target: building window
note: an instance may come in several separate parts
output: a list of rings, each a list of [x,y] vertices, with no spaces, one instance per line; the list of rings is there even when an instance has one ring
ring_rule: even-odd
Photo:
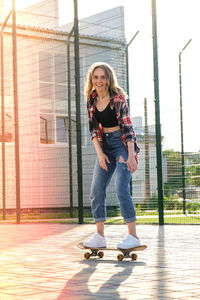
[[[56,142],[61,143],[67,143],[68,139],[67,134],[68,136],[67,127],[67,118],[65,117],[56,117]]]
[[[55,92],[55,109],[56,113],[66,114],[68,113],[67,96],[67,64],[66,59],[67,61],[66,55],[58,53],[57,52],[54,56],[53,60],[54,66],[54,72]]]
[[[50,112],[54,112],[63,114],[67,114],[67,108],[68,110],[67,101],[67,74],[66,55],[61,53],[39,52],[39,86],[40,108],[41,111]]]
[[[51,53],[46,52],[43,52],[39,53],[39,88],[40,106],[40,110],[43,112],[52,113],[54,110],[54,94],[53,73],[53,67],[52,69],[53,63],[53,57]]]
[[[54,124],[53,115],[51,114],[44,114],[40,115],[40,143],[45,144],[53,144],[55,143],[54,134]]]
[[[56,119],[56,142],[59,143],[69,143],[69,120],[67,116],[57,116]],[[75,116],[72,116],[71,119],[71,143],[72,145],[76,145],[76,121]]]
[[[63,143],[67,143],[67,120],[65,116],[62,117],[58,116],[57,118],[56,114],[66,115],[68,114],[67,93],[67,74],[66,55],[61,53],[39,52],[39,86],[40,108],[40,142],[44,144],[51,144],[56,142]],[[56,134],[56,140],[54,136],[55,136]]]

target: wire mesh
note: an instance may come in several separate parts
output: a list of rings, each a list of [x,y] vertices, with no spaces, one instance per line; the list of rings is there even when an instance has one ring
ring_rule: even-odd
[[[67,40],[73,24],[59,26],[58,2],[53,0],[41,2],[17,12],[17,45],[19,124],[20,156],[20,186],[21,216],[22,220],[33,219],[50,219],[77,217],[78,207],[78,176],[76,134],[75,72],[74,55],[74,34],[70,39],[69,55],[71,60],[67,61]],[[148,52],[152,56],[151,30],[145,32],[135,41],[134,56],[129,49],[129,55],[136,67],[136,71],[130,69],[131,78],[127,78],[126,48],[127,44],[124,25],[124,9],[120,6],[89,17],[81,19],[79,23],[80,35],[79,49],[80,53],[81,126],[82,142],[83,195],[84,217],[88,222],[92,222],[89,197],[94,165],[96,154],[89,134],[86,104],[84,93],[84,87],[87,71],[90,65],[97,61],[103,61],[109,63],[115,70],[119,84],[126,91],[128,83],[135,86],[136,92],[141,94],[136,100],[133,92],[129,94],[130,112],[140,149],[138,170],[132,177],[132,191],[138,219],[138,223],[158,223],[158,204],[156,158],[156,133],[154,123],[154,108],[153,87],[149,87],[151,96],[146,99],[145,91],[141,89],[142,83],[137,86],[138,78],[143,79],[138,71],[144,59],[141,54],[145,40],[148,44]],[[200,152],[184,152],[185,182],[185,200],[183,196],[182,159],[180,148],[167,146],[165,135],[175,136],[179,140],[179,130],[166,129],[170,117],[171,126],[179,116],[179,105],[162,109],[161,105],[161,120],[164,133],[162,137],[163,147],[163,160],[164,210],[165,223],[200,223],[200,193],[199,189]],[[4,40],[4,80],[5,102],[5,167],[6,173],[4,177],[6,188],[6,219],[15,218],[16,210],[15,144],[14,119],[12,52],[12,37],[11,24],[7,24],[3,34]],[[118,223],[122,222],[113,176],[107,191],[107,214],[109,222]],[[3,214],[3,182],[0,186],[0,208]],[[148,78],[153,79],[153,71],[148,73]],[[1,125],[0,140],[2,145],[2,127]],[[161,103],[163,95],[163,89],[161,85]],[[161,65],[161,79],[164,72]],[[149,8],[146,14],[152,14]],[[185,201],[186,212],[183,211]],[[70,148],[72,156],[70,161]],[[70,67],[70,79],[68,71]]]

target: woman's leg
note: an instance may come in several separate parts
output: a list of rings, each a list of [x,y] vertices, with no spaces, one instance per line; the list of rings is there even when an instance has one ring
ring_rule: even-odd
[[[126,162],[126,160],[123,160],[121,156],[120,157],[116,163],[116,187],[117,193],[120,203],[121,212],[125,222],[126,222],[128,229],[128,231],[129,235],[120,243],[116,246],[119,248],[127,249],[135,247],[140,245],[140,241],[137,236],[136,231],[136,216],[134,204],[132,198],[130,194],[130,184],[131,174],[130,170],[128,170]]]
[[[117,159],[116,164],[116,175],[115,182],[117,195],[119,200],[120,204],[121,213],[124,219],[128,226],[128,230],[132,235],[136,235],[136,227],[135,223],[136,219],[136,214],[134,204],[132,198],[130,194],[130,186],[131,174],[130,170],[128,170],[126,162],[127,161],[127,157],[125,157],[129,154],[123,153],[123,157],[122,155]]]
[[[115,169],[115,160],[111,157],[109,157],[110,164],[108,164],[108,171],[105,170],[101,168],[99,164],[98,159],[98,157],[96,161],[94,170],[90,196],[91,203],[91,207],[94,220],[96,224],[97,232],[90,240],[84,242],[84,246],[89,247],[106,247],[106,241],[104,237],[104,222],[106,219],[106,207],[105,203],[106,195],[106,189],[111,179],[113,173]]]
[[[106,198],[106,189],[110,181],[112,176],[115,169],[115,159],[111,157],[109,157],[110,164],[108,164],[108,171],[105,170],[100,167],[99,163],[98,158],[97,158],[94,169],[93,178],[92,182],[90,195],[92,214],[97,227],[97,232],[99,232],[102,236],[103,234],[104,222],[106,219],[106,206],[105,202]]]
[[[96,223],[97,233],[101,234],[100,235],[104,237],[104,221],[101,221]]]
[[[136,222],[134,221],[135,222],[131,222],[127,223],[128,231],[129,234],[137,238],[138,238],[136,232]]]

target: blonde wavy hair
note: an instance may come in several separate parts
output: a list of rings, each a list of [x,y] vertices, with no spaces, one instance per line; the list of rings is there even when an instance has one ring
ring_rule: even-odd
[[[117,95],[120,94],[124,95],[127,99],[127,96],[123,89],[118,85],[118,82],[115,73],[113,69],[109,64],[102,62],[97,62],[93,64],[92,64],[89,69],[88,71],[86,83],[85,88],[85,94],[87,101],[89,101],[91,95],[94,90],[94,88],[92,84],[92,79],[94,72],[97,68],[102,68],[100,69],[104,70],[105,74],[108,84],[108,88],[109,92],[113,94],[113,93]]]

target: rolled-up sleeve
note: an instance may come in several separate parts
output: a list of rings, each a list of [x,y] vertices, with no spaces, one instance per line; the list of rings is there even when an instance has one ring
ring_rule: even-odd
[[[136,136],[135,131],[134,131],[132,122],[130,118],[129,111],[129,109],[126,101],[125,98],[122,98],[121,100],[120,113],[120,124],[125,136],[125,140],[127,144],[128,141],[133,141],[134,143],[134,149],[137,154],[140,150],[140,149],[137,144],[136,140]]]
[[[94,137],[98,137],[98,129],[99,125],[97,121],[94,117],[92,113],[91,112],[91,106],[89,105],[87,105],[88,115],[88,120],[89,130],[91,137],[92,140]]]

